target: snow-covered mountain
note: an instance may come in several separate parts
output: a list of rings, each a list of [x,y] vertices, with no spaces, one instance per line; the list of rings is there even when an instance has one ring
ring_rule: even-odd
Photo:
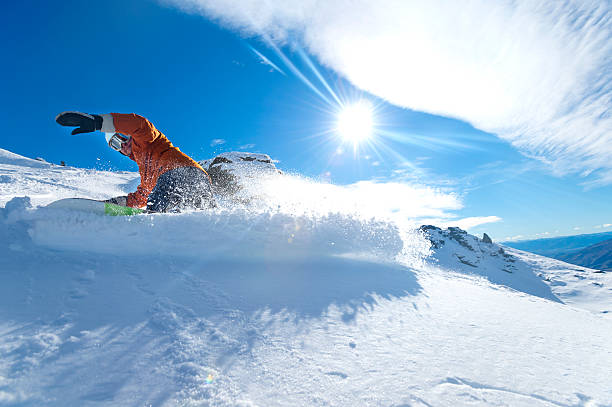
[[[445,230],[432,226],[423,226],[419,228],[425,233],[425,237],[431,242],[432,254],[427,257],[427,261],[456,272],[480,276],[497,285],[542,298],[576,306],[596,312],[607,313],[612,312],[612,274],[567,263],[496,244],[486,239],[480,239],[458,228],[451,227]]]
[[[230,180],[228,190],[217,189],[220,207],[214,211],[109,217],[43,207],[53,200],[71,196],[106,198],[134,190],[138,175],[63,167],[21,157],[2,150],[0,161],[0,404],[33,406],[136,405],[318,406],[365,405],[404,406],[510,405],[515,406],[612,406],[612,319],[612,276],[491,243],[455,228],[415,227],[383,215],[374,218],[326,204],[317,206],[317,190],[342,189],[279,173],[268,156],[233,153],[204,162],[207,168],[218,167],[219,180]],[[296,192],[308,188],[308,201]]]

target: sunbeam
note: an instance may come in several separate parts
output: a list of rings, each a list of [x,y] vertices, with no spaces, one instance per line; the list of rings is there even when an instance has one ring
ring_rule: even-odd
[[[282,74],[286,76],[285,72],[281,69],[268,58],[261,53],[252,46],[247,44],[250,50],[258,56],[264,64],[271,66],[273,69]]]
[[[289,69],[292,72],[308,87],[316,94],[328,104],[333,106],[333,102],[318,89],[291,61],[280,49],[271,39],[264,35],[264,40],[268,46],[274,50],[276,54]]]
[[[336,93],[326,81],[323,76],[320,72],[316,67],[309,56],[304,52],[302,48],[296,45],[296,47],[298,53],[302,59],[308,66],[317,77],[322,84],[325,88],[332,96],[339,105],[343,104],[340,99]]]

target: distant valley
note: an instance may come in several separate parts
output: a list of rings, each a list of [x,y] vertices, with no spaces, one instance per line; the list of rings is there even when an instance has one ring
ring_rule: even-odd
[[[577,235],[553,238],[513,242],[503,242],[504,245],[517,249],[549,257],[585,267],[606,271],[612,270],[612,232],[606,232],[602,233]]]

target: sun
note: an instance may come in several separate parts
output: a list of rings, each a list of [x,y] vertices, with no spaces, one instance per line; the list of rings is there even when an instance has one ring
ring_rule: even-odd
[[[366,140],[372,136],[374,123],[373,120],[373,111],[372,106],[366,101],[363,100],[344,106],[337,116],[336,131],[341,138],[352,143],[357,144]]]

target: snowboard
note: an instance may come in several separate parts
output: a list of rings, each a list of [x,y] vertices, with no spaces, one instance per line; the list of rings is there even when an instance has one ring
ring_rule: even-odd
[[[97,200],[81,198],[66,198],[51,203],[46,206],[47,208],[75,210],[80,211],[112,216],[125,216],[145,213],[144,209],[135,208],[122,206]]]

